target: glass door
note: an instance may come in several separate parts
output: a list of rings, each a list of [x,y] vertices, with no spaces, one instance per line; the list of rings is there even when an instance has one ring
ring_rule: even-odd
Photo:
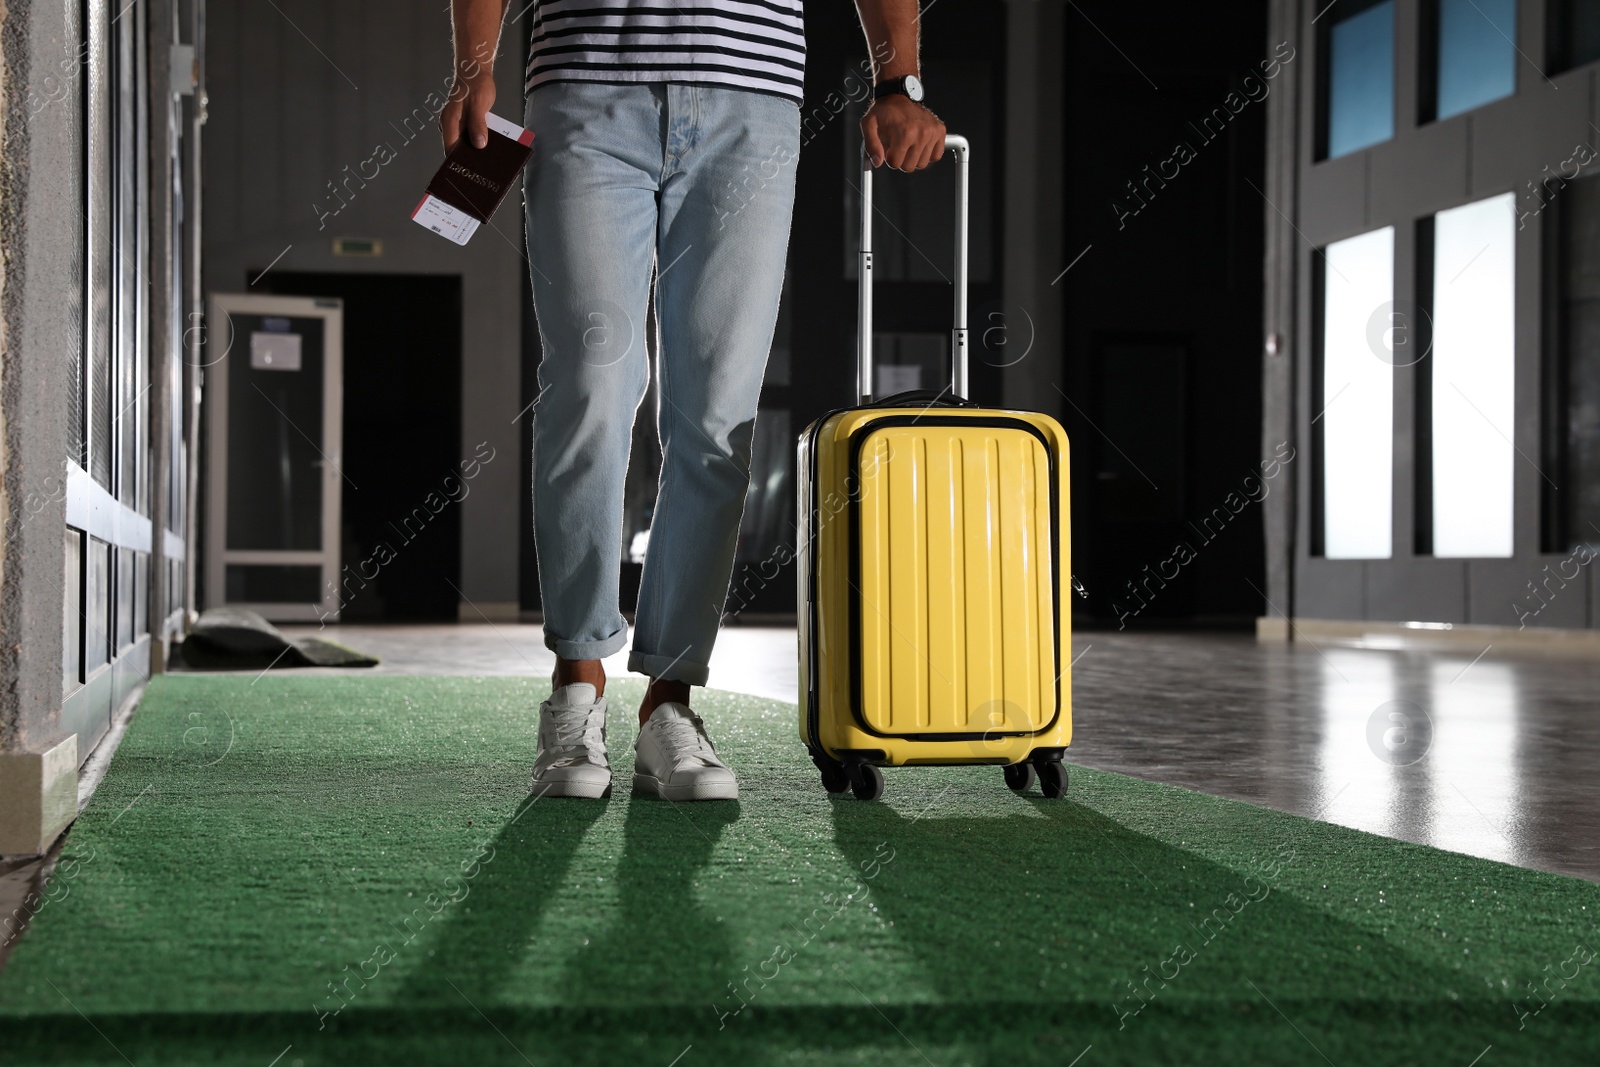
[[[276,621],[338,620],[340,555],[339,551],[342,433],[342,302],[328,298],[212,294],[208,329],[224,355],[205,368],[204,399],[208,421],[206,607],[243,606]]]

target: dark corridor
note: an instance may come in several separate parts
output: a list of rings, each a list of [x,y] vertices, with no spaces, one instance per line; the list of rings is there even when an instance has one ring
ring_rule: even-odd
[[[253,288],[284,295],[339,297],[344,301],[344,407],[341,581],[342,621],[455,621],[457,614],[461,540],[459,502],[473,487],[460,477],[461,446],[462,296],[459,276],[272,271]]]

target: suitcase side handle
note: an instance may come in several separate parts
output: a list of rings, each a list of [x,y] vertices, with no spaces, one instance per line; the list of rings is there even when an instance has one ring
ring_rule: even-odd
[[[946,135],[944,148],[953,156],[957,166],[956,182],[954,300],[951,340],[952,366],[950,394],[961,401],[968,396],[968,337],[967,318],[968,288],[969,144],[966,138],[958,135]],[[873,167],[863,144],[860,151],[861,226],[858,279],[858,362],[857,403],[865,406],[872,390],[873,368],[871,343],[873,323],[872,304],[872,221],[873,211],[872,178]]]

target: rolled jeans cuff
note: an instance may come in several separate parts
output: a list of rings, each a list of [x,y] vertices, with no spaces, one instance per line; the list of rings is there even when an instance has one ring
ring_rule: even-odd
[[[635,650],[630,652],[628,669],[632,672],[643,674],[654,679],[677,681],[693,686],[706,686],[709,674],[708,664],[692,662],[681,655],[674,657],[652,654]]]
[[[618,630],[608,637],[595,641],[574,641],[556,637],[546,630],[545,635],[545,643],[547,648],[555,652],[558,657],[568,660],[596,660],[603,659],[621,650],[627,642],[628,634],[625,622]]]

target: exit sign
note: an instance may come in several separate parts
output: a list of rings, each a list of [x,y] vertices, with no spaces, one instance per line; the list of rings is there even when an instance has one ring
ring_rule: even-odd
[[[352,256],[373,257],[382,255],[382,240],[360,238],[340,237],[333,239],[333,254],[337,256]]]

